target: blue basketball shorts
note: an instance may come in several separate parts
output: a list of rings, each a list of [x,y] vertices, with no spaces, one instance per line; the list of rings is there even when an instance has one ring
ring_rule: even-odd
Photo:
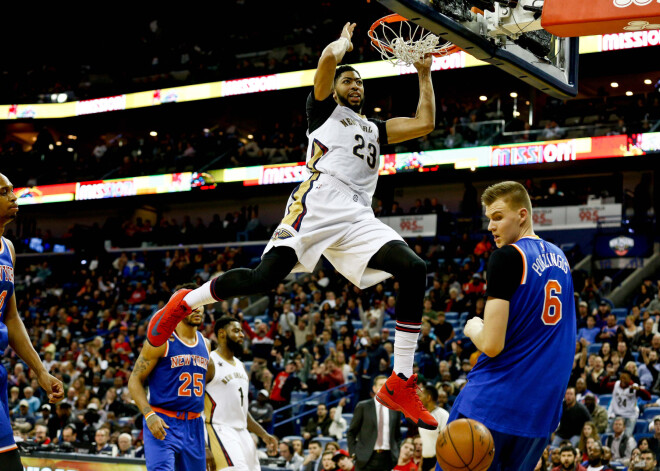
[[[492,436],[494,441],[494,457],[491,465],[488,471],[533,471],[541,456],[543,451],[550,441],[550,436],[546,437],[526,437],[513,435],[500,432],[494,430],[490,430]],[[448,424],[453,421],[462,418],[469,418],[453,409],[448,419]],[[442,470],[439,464],[436,464],[436,471]]]
[[[151,432],[143,418],[143,431],[146,466],[149,471],[205,471],[206,467],[205,439],[204,430],[204,421],[203,417],[190,420],[182,420],[158,414],[170,428],[165,430],[167,434],[163,440],[156,439]]]
[[[9,416],[8,399],[8,394],[7,371],[0,363],[0,453],[12,450],[16,448],[11,423]]]

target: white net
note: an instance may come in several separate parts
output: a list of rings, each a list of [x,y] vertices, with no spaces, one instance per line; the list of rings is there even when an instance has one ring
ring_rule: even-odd
[[[441,45],[439,37],[427,31],[418,25],[412,24],[405,20],[390,23],[394,25],[398,24],[398,32],[381,18],[376,28],[372,28],[369,33],[373,45],[380,53],[383,59],[388,61],[395,65],[404,64],[408,66],[423,59],[426,54],[443,55],[448,54],[453,47],[453,43],[445,42]]]

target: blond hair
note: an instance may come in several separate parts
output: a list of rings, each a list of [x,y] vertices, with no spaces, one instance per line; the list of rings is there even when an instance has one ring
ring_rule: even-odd
[[[489,206],[497,200],[502,199],[512,209],[526,208],[531,217],[532,212],[531,201],[528,192],[522,184],[514,181],[505,181],[490,186],[483,192],[481,200],[483,205]]]

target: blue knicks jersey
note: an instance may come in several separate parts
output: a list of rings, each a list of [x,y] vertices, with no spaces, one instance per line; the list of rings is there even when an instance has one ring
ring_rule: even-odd
[[[149,376],[149,405],[158,407],[168,410],[178,412],[184,411],[201,413],[204,409],[204,388],[209,358],[209,352],[201,332],[197,332],[197,340],[195,344],[191,345],[185,343],[175,334],[166,342],[167,348],[165,354],[158,362]]]
[[[483,353],[467,377],[468,382],[453,405],[463,415],[480,421],[489,428],[507,434],[529,437],[547,437],[557,428],[560,419],[563,400],[572,369],[576,339],[576,320],[573,283],[569,265],[562,251],[554,245],[534,236],[527,236],[511,245],[521,254],[523,264],[522,278],[510,301],[509,314],[504,349],[492,359]]]
[[[9,301],[14,293],[14,272],[11,252],[4,237],[0,237],[0,355],[3,355],[8,345],[8,331],[4,322],[5,318],[5,313]]]

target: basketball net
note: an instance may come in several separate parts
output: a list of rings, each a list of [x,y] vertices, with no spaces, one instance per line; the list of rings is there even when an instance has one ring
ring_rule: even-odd
[[[458,47],[448,42],[441,44],[439,37],[427,31],[418,25],[411,24],[403,17],[397,14],[393,14],[384,17],[374,22],[368,33],[374,48],[378,50],[382,58],[396,65],[402,64],[409,66],[424,59],[427,54],[435,56],[443,56],[460,51]],[[395,29],[398,22],[398,31]]]

